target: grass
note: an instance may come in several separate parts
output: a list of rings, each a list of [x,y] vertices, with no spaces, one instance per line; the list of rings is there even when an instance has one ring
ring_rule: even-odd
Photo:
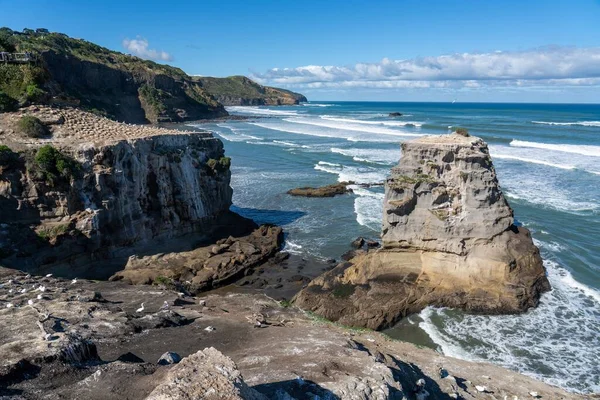
[[[469,137],[470,135],[467,129],[465,128],[460,127],[456,127],[454,130],[455,133],[465,137]]]
[[[241,98],[251,99],[274,100],[281,97],[300,98],[302,95],[287,90],[263,86],[255,82],[244,76],[232,76],[224,78],[204,77],[200,77],[196,78],[203,88],[216,97]]]
[[[229,157],[222,157],[218,160],[215,159],[211,159],[207,160],[207,166],[214,172],[221,172],[225,171],[229,169],[231,165],[231,158]]]
[[[48,227],[42,227],[36,231],[37,235],[40,239],[48,241],[54,239],[59,236],[68,232],[70,224],[61,224],[56,226]]]
[[[292,306],[294,304],[291,301],[287,300],[283,300],[279,302],[279,305],[284,308],[288,308]]]
[[[415,185],[421,183],[436,183],[437,181],[435,178],[429,175],[420,173],[414,176],[402,175],[393,177],[392,182],[388,185],[393,189],[407,189],[411,185]]]
[[[43,124],[41,120],[35,117],[31,116],[24,116],[18,121],[17,126],[20,132],[31,138],[41,138],[48,135],[49,131],[47,127]]]
[[[341,284],[337,286],[332,290],[332,292],[333,296],[337,298],[347,298],[351,296],[354,293],[355,289],[354,285],[350,284]]]
[[[158,276],[153,280],[152,284],[155,285],[161,285],[168,286],[172,284],[172,279],[169,278],[164,276]]]

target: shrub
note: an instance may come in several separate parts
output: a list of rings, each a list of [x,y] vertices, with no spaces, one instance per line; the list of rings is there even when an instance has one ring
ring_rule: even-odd
[[[12,151],[8,146],[4,145],[0,145],[0,167],[7,167],[13,164],[18,158],[18,154]]]
[[[41,174],[48,184],[53,184],[55,179],[59,176],[65,178],[69,178],[75,175],[79,170],[79,165],[76,161],[60,152],[50,145],[46,145],[38,149],[34,159],[36,167],[40,170]]]
[[[42,101],[46,94],[46,92],[41,89],[35,84],[29,84],[26,88],[26,99],[32,102]]]
[[[18,108],[18,104],[17,100],[16,100],[4,93],[4,92],[0,91],[0,112],[8,112],[16,110]]]
[[[466,137],[469,137],[470,135],[467,129],[465,128],[457,127],[459,128],[455,128],[454,132],[459,135]]]
[[[49,132],[47,128],[38,118],[31,116],[24,116],[19,120],[18,125],[19,130],[23,133],[29,137],[34,138],[40,138],[46,136]]]
[[[40,239],[47,240],[51,240],[57,238],[57,237],[66,233],[69,231],[70,226],[67,222],[67,224],[62,224],[49,227],[45,226],[38,229],[36,233]]]

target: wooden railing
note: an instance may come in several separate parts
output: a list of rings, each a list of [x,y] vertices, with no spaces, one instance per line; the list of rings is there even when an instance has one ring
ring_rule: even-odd
[[[34,54],[29,52],[19,53],[0,52],[0,62],[9,63],[27,63],[34,62],[38,59]]]

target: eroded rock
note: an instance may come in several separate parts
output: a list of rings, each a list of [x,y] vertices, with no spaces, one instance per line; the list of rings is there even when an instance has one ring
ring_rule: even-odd
[[[514,224],[513,212],[500,189],[487,146],[482,139],[453,134],[439,137],[426,137],[404,143],[401,161],[387,181],[383,215],[382,248],[375,251],[350,253],[345,257],[349,262],[343,263],[315,280],[296,297],[296,305],[345,324],[379,329],[390,326],[404,316],[419,311],[428,305],[456,307],[475,312],[498,313],[517,313],[537,305],[541,293],[550,289],[539,252],[527,230]]]

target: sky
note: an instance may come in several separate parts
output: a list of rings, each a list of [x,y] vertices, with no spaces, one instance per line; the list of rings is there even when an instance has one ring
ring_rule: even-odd
[[[503,0],[413,0],[380,1],[324,0],[162,1],[132,1],[0,0],[0,25],[16,30],[42,27],[99,44],[108,48],[179,67],[189,74],[211,76],[247,75],[261,83],[299,91],[312,100],[415,101],[442,101],[600,103],[600,0]]]

